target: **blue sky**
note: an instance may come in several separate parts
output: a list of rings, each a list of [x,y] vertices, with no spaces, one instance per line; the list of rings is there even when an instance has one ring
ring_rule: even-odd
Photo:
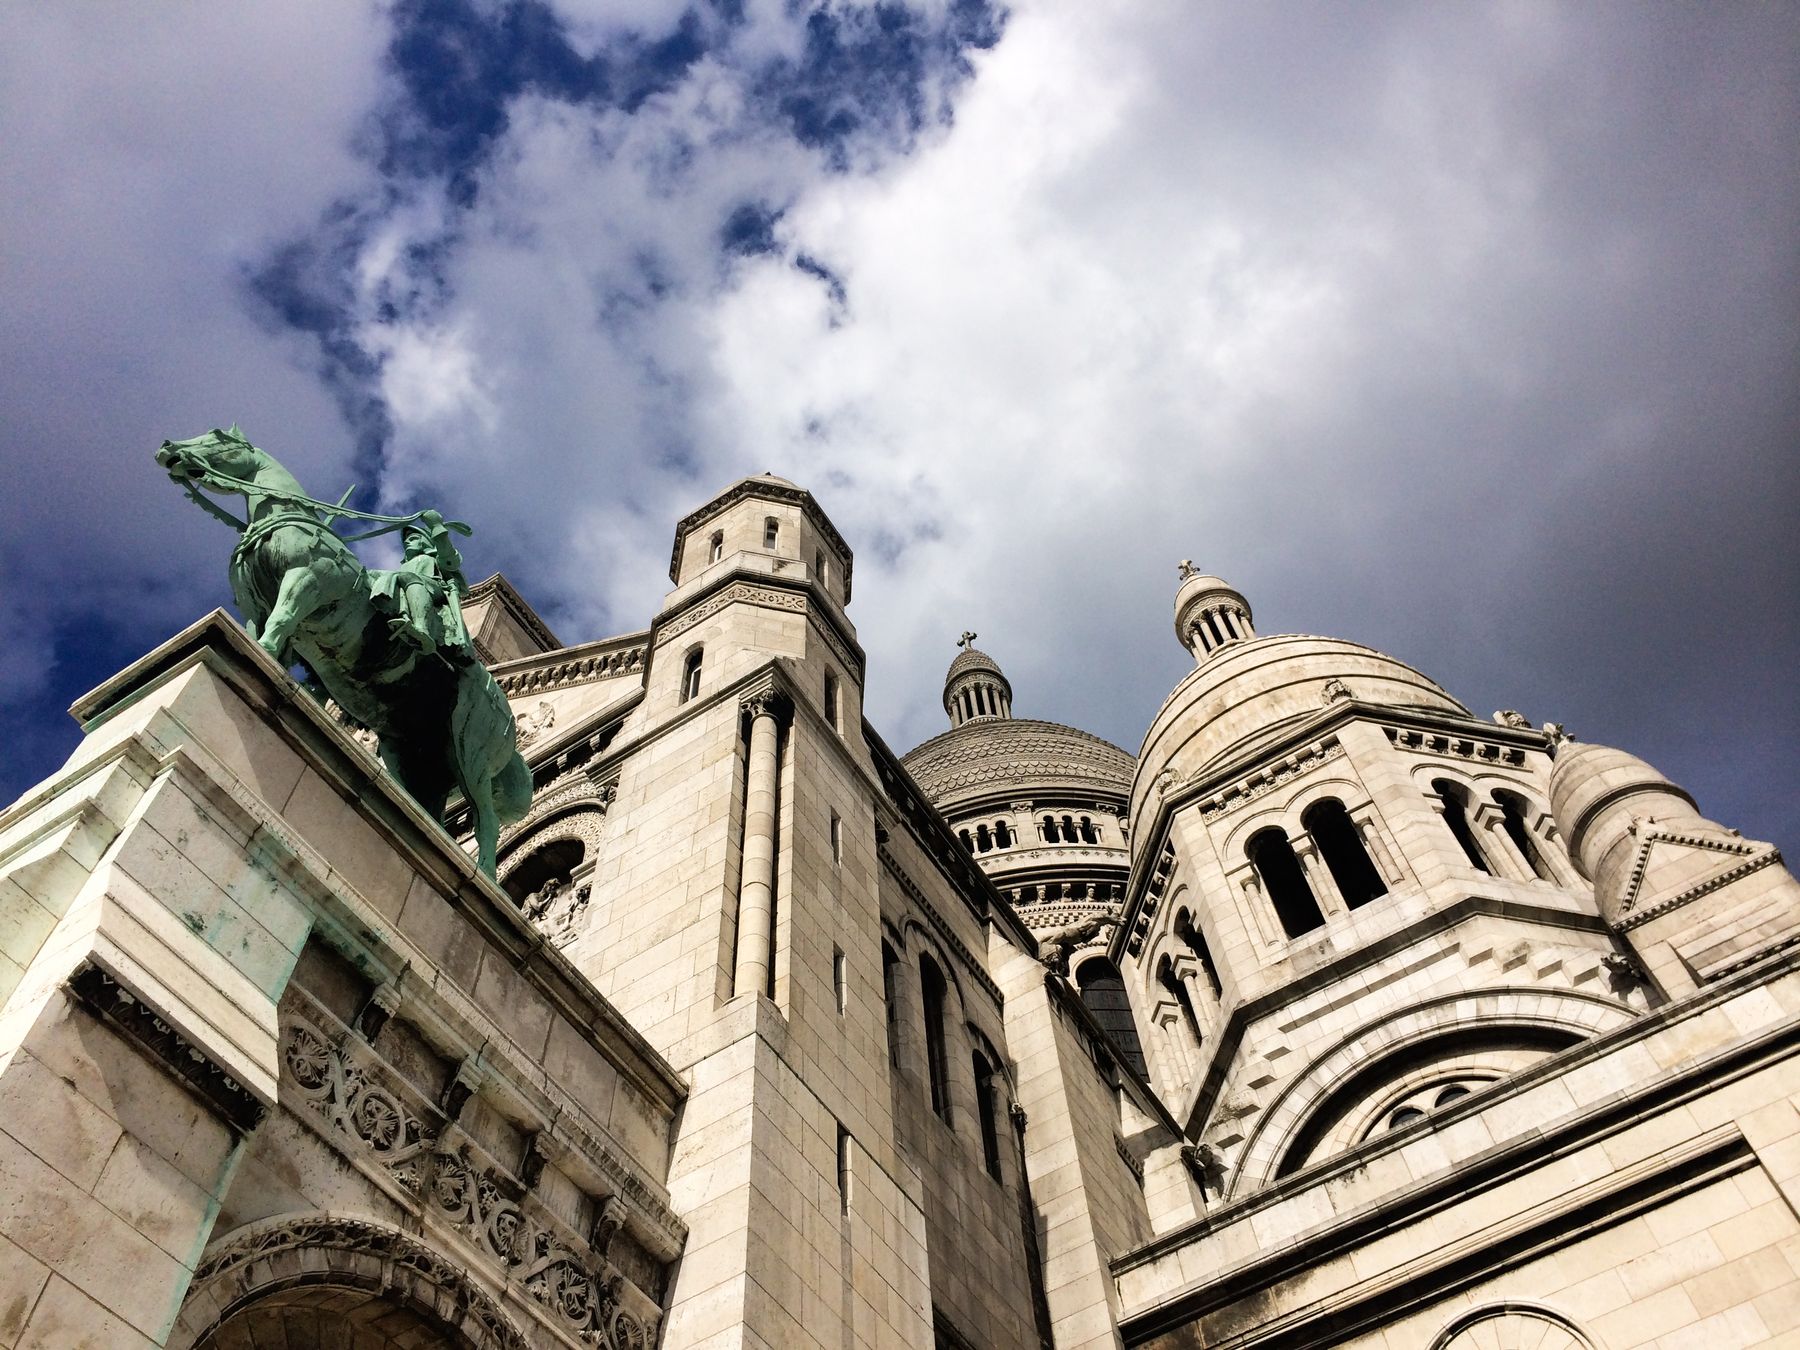
[[[471,571],[506,570],[569,642],[643,626],[661,598],[672,522],[737,475],[769,468],[812,487],[859,553],[854,617],[870,655],[869,714],[901,749],[941,729],[938,683],[964,627],[1007,667],[1020,713],[1074,722],[1131,748],[1188,661],[1169,628],[1176,559],[1190,556],[1248,593],[1262,630],[1331,633],[1376,645],[1426,670],[1481,713],[1508,706],[1640,753],[1693,790],[1711,815],[1779,843],[1800,839],[1796,438],[1799,422],[1800,15],[1777,6],[1278,4],[785,0],[413,0],[381,5],[133,10],[87,3],[17,9],[0,55],[4,500],[0,502],[0,794],[21,792],[68,752],[70,699],[225,597],[227,538],[157,475],[156,442],[235,420],[325,496],[357,482],[364,506],[437,505],[476,524]]]

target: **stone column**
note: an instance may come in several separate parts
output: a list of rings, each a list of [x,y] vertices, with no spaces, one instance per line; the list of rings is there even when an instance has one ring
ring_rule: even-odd
[[[1485,801],[1476,805],[1471,813],[1471,823],[1480,831],[1483,852],[1501,875],[1514,881],[1529,882],[1538,880],[1536,872],[1522,855],[1504,827],[1504,814],[1495,802]]]
[[[1385,883],[1391,888],[1402,884],[1405,879],[1404,874],[1395,864],[1373,820],[1361,814],[1351,817],[1364,847]]]
[[[1327,917],[1348,912],[1348,907],[1328,867],[1320,855],[1316,844],[1309,833],[1303,833],[1293,839],[1293,847],[1307,882],[1322,912]]]
[[[772,700],[765,695],[749,699],[744,706],[751,720],[734,987],[735,994],[768,992],[770,983],[774,910],[773,897],[778,796],[777,756],[778,730]]]
[[[1217,1001],[1210,986],[1196,967],[1190,964],[1185,964],[1178,968],[1177,974],[1187,987],[1190,1001],[1198,1018],[1203,1008],[1211,1012]],[[1204,1019],[1210,1023],[1213,1019],[1209,1016]]]

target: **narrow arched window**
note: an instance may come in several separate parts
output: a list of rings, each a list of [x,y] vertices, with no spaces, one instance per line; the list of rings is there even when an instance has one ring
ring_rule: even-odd
[[[1078,842],[1078,838],[1072,817],[1066,815],[1061,818],[1061,836],[1063,841],[1069,843]]]
[[[1204,1041],[1198,1016],[1183,980],[1176,974],[1168,957],[1164,956],[1160,961],[1157,972],[1158,983],[1169,997],[1181,1007],[1194,1050],[1203,1049]]]
[[[825,718],[833,729],[841,732],[840,715],[840,698],[838,681],[834,672],[827,670],[824,675],[823,696]]]
[[[1342,803],[1331,797],[1312,804],[1302,815],[1302,825],[1310,834],[1348,907],[1353,909],[1385,894],[1388,888],[1371,860],[1355,825]]]
[[[981,1050],[975,1050],[972,1056],[984,1164],[990,1176],[997,1180],[1001,1178],[1001,1160],[997,1125],[996,1080],[995,1070]]]
[[[1204,974],[1215,998],[1222,998],[1222,982],[1204,937],[1199,931],[1188,911],[1184,909],[1178,914],[1174,928],[1175,935],[1194,955]]]
[[[1462,789],[1447,780],[1434,780],[1432,785],[1443,803],[1445,822],[1471,865],[1482,872],[1491,874],[1492,870],[1478,842],[1468,817],[1468,800]]]
[[[994,826],[997,846],[1002,849],[1010,848],[1014,842],[1012,832],[1006,821],[996,821]]]
[[[881,945],[883,988],[886,1008],[886,1029],[890,1064],[897,1067],[899,1063],[899,1043],[898,1028],[899,1006],[897,984],[899,958],[894,948],[884,939]]]
[[[974,841],[970,831],[965,828],[958,831],[958,837],[964,846],[966,851],[973,853],[975,849]]]
[[[1495,793],[1495,799],[1502,812],[1503,828],[1538,879],[1548,881],[1555,880],[1542,854],[1527,822],[1525,800],[1513,793],[1502,791]]]
[[[822,589],[827,586],[829,579],[827,554],[821,549],[815,551],[814,566],[814,575]]]
[[[992,837],[989,827],[984,823],[977,826],[976,833],[976,846],[979,852],[990,852],[993,846]]]
[[[1056,843],[1058,839],[1057,827],[1054,817],[1047,815],[1042,818],[1041,825],[1044,841],[1050,843]]]
[[[951,1120],[945,1024],[947,993],[945,978],[936,963],[930,956],[921,954],[920,961],[921,990],[924,1010],[927,1057],[931,1105],[934,1112],[947,1123]]]
[[[1259,832],[1248,841],[1246,850],[1286,935],[1290,938],[1297,938],[1324,925],[1324,918],[1288,839],[1280,829],[1272,827]]]
[[[763,546],[765,550],[773,551],[776,547],[779,535],[779,520],[774,517],[766,517],[764,525]]]
[[[708,556],[708,564],[717,563],[722,559],[723,543],[724,538],[723,530],[712,532],[709,543]]]
[[[1123,1058],[1141,1076],[1147,1077],[1147,1067],[1124,982],[1116,967],[1105,956],[1093,956],[1081,963],[1075,973],[1075,982],[1083,1003]]]
[[[703,647],[695,647],[687,655],[684,661],[680,690],[680,701],[685,702],[694,698],[700,693],[703,658]]]
[[[1082,842],[1092,845],[1099,843],[1098,837],[1091,818],[1087,816],[1082,816],[1079,821],[1079,832]]]

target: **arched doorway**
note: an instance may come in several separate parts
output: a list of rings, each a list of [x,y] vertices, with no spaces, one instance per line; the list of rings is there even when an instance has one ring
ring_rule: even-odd
[[[277,1219],[247,1226],[219,1242],[200,1265],[167,1344],[170,1350],[256,1350],[269,1345],[360,1350],[528,1350],[526,1341],[495,1300],[457,1266],[408,1233],[375,1220],[320,1214]]]

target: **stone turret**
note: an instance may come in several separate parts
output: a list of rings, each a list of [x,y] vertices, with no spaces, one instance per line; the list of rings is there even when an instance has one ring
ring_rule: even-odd
[[[1197,663],[1204,664],[1215,652],[1232,643],[1255,638],[1250,605],[1241,592],[1219,577],[1200,573],[1184,560],[1180,565],[1182,578],[1175,600],[1175,630],[1179,642],[1194,655]]]
[[[1551,808],[1575,866],[1592,882],[1604,918],[1625,936],[1645,966],[1670,994],[1685,993],[1776,948],[1800,940],[1800,888],[1772,844],[1742,839],[1738,832],[1702,816],[1691,796],[1643,760],[1612,747],[1564,741],[1557,752],[1550,781]]]
[[[947,672],[943,694],[943,704],[955,728],[978,718],[1011,718],[1012,686],[993,658],[972,646],[974,634],[966,634],[965,647],[953,661]]]

